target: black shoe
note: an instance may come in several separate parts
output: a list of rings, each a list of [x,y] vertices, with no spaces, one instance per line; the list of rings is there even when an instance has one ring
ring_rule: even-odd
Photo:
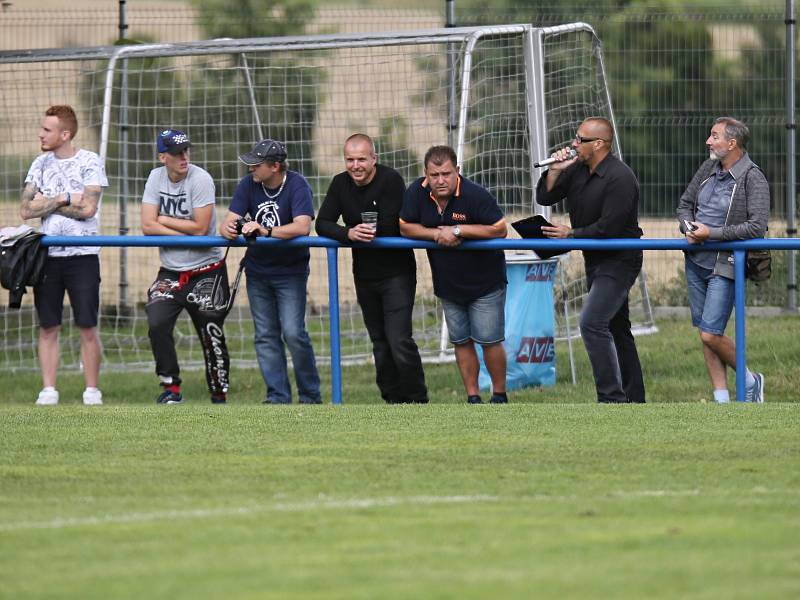
[[[478,395],[469,395],[467,399],[467,403],[472,404],[481,404],[483,403],[481,397]]]
[[[489,403],[504,404],[508,403],[507,393],[493,393]]]
[[[423,404],[427,404],[429,403],[429,399],[426,397],[419,399],[413,401],[414,403]]]
[[[322,403],[321,399],[316,399],[310,400],[312,399],[303,399],[299,400],[300,405],[301,404],[314,404],[312,405],[322,404]]]
[[[182,394],[166,390],[160,394],[156,400],[156,404],[179,404],[183,403]]]
[[[223,394],[218,395],[216,394],[212,394],[211,397],[211,403],[214,404],[226,404],[226,396]]]

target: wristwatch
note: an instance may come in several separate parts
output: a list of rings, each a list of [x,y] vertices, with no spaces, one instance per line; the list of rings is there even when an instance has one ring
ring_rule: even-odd
[[[65,193],[66,199],[66,204],[65,202],[64,206],[70,206],[71,204],[71,194],[68,192]]]
[[[267,226],[266,228],[265,226],[266,232],[266,233],[264,237],[268,237],[268,238],[272,236],[273,227],[269,226]]]
[[[457,225],[453,227],[452,231],[454,236],[458,238],[462,237],[461,236],[461,232],[460,227],[461,226]]]

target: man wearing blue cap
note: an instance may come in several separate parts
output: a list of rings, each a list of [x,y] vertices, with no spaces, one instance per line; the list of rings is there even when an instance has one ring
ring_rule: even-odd
[[[156,372],[164,389],[155,402],[159,404],[179,404],[183,402],[180,373],[173,335],[174,326],[182,310],[186,309],[198,333],[204,354],[206,379],[212,403],[225,404],[229,383],[229,358],[223,327],[230,291],[225,263],[220,247],[179,248],[175,247],[160,247],[161,266],[156,279],[149,289],[146,307],[151,345],[156,364]],[[190,163],[190,140],[184,132],[168,128],[157,135],[158,157],[163,166],[152,170],[145,185],[141,214],[142,230],[145,235],[212,235],[216,229],[215,202],[215,187],[211,175],[203,169]]]
[[[310,338],[305,325],[306,298],[310,255],[308,247],[294,247],[250,245],[245,254],[244,263],[251,314],[254,321],[256,354],[267,388],[266,404],[291,404],[291,393],[284,343],[288,346],[292,359],[299,401],[308,404],[321,404],[320,382]],[[228,239],[235,239],[240,233],[247,238],[268,237],[287,239],[308,235],[314,217],[311,186],[301,174],[287,169],[285,145],[267,138],[239,157],[251,172],[240,181],[235,191],[228,215],[220,228],[221,235]],[[246,216],[252,220],[244,222]]]

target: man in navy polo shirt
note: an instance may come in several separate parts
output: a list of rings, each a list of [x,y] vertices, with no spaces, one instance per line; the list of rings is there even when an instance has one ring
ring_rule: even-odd
[[[317,404],[321,403],[320,382],[311,341],[305,325],[306,297],[310,255],[308,247],[284,247],[249,245],[244,258],[248,297],[255,330],[255,347],[257,357],[267,389],[266,404],[291,404],[291,393],[284,342],[291,354],[300,403]],[[287,239],[308,235],[314,217],[311,186],[301,174],[287,169],[287,152],[283,143],[267,139],[255,145],[253,149],[239,157],[251,172],[238,183],[228,214],[220,229],[221,236],[234,240],[240,232],[248,239],[257,236]],[[247,215],[253,220],[242,223],[240,219]]]
[[[454,344],[456,360],[468,396],[467,401],[472,404],[482,403],[478,386],[479,364],[475,343],[482,345],[484,360],[492,382],[492,403],[506,403],[506,357],[504,347],[504,310],[506,290],[505,258],[502,250],[450,250],[465,240],[504,238],[507,230],[504,216],[495,199],[487,190],[459,175],[455,151],[450,146],[432,146],[424,157],[425,177],[420,178],[407,187],[400,215],[400,232],[405,237],[435,242],[444,248],[427,251],[433,277],[434,293],[442,302],[450,340]]]

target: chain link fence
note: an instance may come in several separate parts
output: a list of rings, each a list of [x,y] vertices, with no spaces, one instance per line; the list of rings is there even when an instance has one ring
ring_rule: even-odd
[[[544,26],[583,20],[593,26],[601,38],[622,153],[639,176],[642,187],[641,221],[647,237],[678,237],[673,215],[683,189],[706,154],[704,143],[714,117],[730,114],[746,122],[752,130],[751,156],[764,170],[772,186],[771,238],[786,236],[785,80],[785,4],[777,0],[745,6],[711,2],[678,6],[653,1],[628,6],[576,3],[547,7],[484,6],[476,2],[456,2],[457,25],[478,25],[516,22]],[[222,4],[214,1],[160,8],[127,2],[125,39],[140,41],[165,42],[191,41],[226,35],[231,37],[383,31],[444,26],[444,2],[432,4],[430,9],[335,7],[306,0],[297,0],[284,10],[254,9],[244,2],[220,11]],[[114,43],[120,35],[120,14],[116,3],[89,9],[67,7],[50,10],[45,21],[40,10],[28,9],[14,3],[0,10],[0,49],[91,46]],[[686,305],[681,256],[677,253],[647,253],[646,264],[654,305]],[[780,306],[786,303],[786,253],[776,253],[773,280],[748,292],[750,304]]]

